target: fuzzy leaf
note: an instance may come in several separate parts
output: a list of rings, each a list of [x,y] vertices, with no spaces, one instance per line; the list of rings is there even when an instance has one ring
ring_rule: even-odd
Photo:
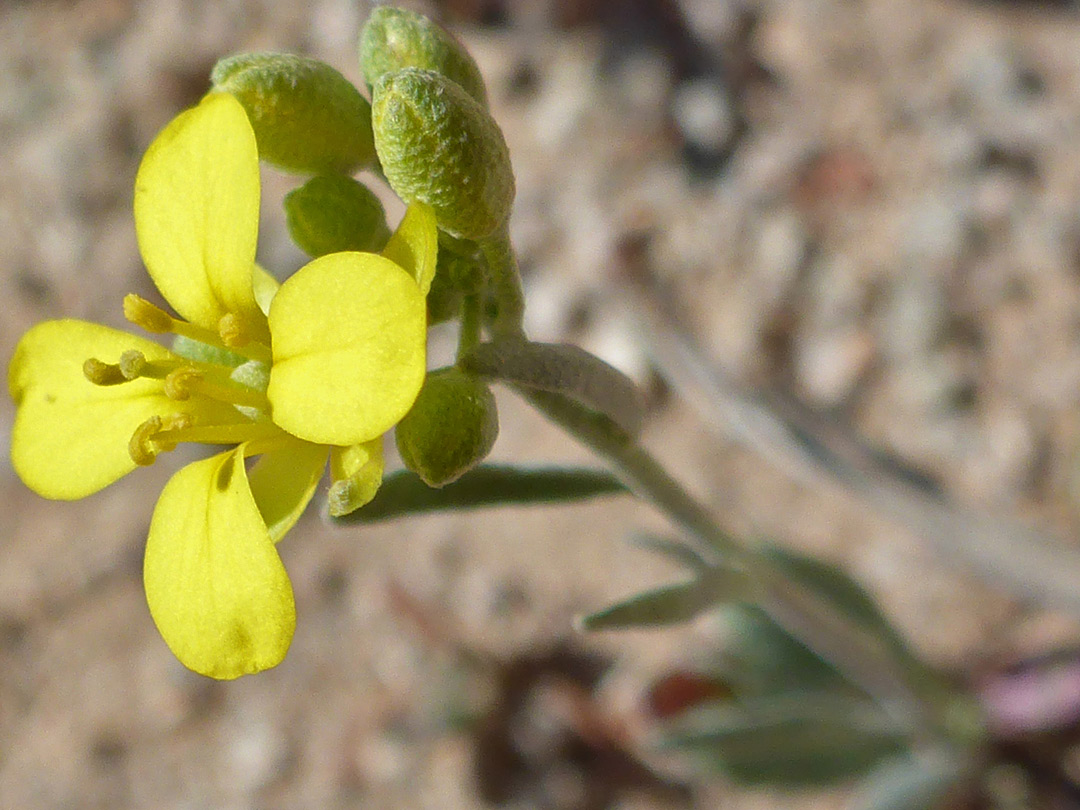
[[[519,468],[507,466],[481,465],[442,489],[431,489],[416,475],[408,471],[400,471],[387,477],[375,498],[366,506],[334,521],[340,524],[370,523],[426,512],[495,506],[514,506],[567,502],[626,492],[624,486],[609,473],[599,470],[572,468]]]
[[[609,417],[628,433],[635,436],[640,431],[644,416],[644,404],[637,386],[626,376],[605,362],[576,346],[565,344],[549,344],[515,340],[505,340],[479,345],[458,363],[468,371],[532,389],[562,394]]]

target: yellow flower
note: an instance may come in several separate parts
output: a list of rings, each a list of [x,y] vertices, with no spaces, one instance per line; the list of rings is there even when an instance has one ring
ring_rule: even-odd
[[[154,282],[179,318],[132,294],[123,300],[126,318],[150,332],[174,335],[172,349],[104,326],[76,320],[49,321],[33,327],[19,342],[9,368],[9,390],[18,407],[10,449],[14,468],[29,488],[50,499],[76,499],[94,493],[182,442],[221,444],[231,449],[182,468],[168,481],[153,512],[145,554],[144,581],[150,612],[166,643],[185,666],[215,678],[231,678],[273,667],[285,657],[295,626],[294,594],[274,545],[307,507],[330,456],[336,509],[351,509],[373,496],[382,475],[381,435],[409,411],[425,375],[425,297],[435,266],[436,234],[433,212],[413,205],[383,255],[338,252],[312,261],[280,286],[254,263],[260,194],[256,141],[244,110],[230,95],[212,94],[168,125],[147,151],[136,178],[135,216],[140,252]],[[249,470],[245,458],[262,456]]]

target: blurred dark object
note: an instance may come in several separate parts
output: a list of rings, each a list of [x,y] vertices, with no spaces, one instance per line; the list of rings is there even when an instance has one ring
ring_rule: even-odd
[[[660,720],[668,719],[705,702],[732,697],[732,690],[719,679],[704,674],[687,671],[673,671],[657,679],[649,688],[646,699],[647,708],[652,716]]]
[[[482,708],[459,707],[472,743],[475,780],[480,797],[490,804],[534,807],[543,810],[606,810],[631,794],[645,794],[655,801],[675,806],[687,806],[693,794],[688,786],[657,774],[633,754],[621,725],[596,699],[597,689],[613,662],[566,641],[523,651],[504,659],[467,645],[447,613],[413,595],[397,581],[388,583],[388,597],[395,612],[429,644],[451,651],[469,680],[490,682],[492,697]]]
[[[475,739],[475,771],[481,798],[496,805],[526,805],[554,810],[602,810],[613,806],[628,793],[641,792],[661,802],[684,804],[692,798],[689,787],[660,777],[625,748],[618,727],[606,718],[594,700],[594,693],[611,662],[563,643],[544,651],[523,653],[500,665],[497,675],[497,699],[478,724]]]
[[[506,24],[508,20],[507,0],[436,0],[437,5],[442,9],[447,19],[485,27],[500,27]]]

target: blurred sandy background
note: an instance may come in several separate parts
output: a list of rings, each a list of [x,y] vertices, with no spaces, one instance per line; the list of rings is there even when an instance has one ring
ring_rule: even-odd
[[[579,341],[660,392],[617,278],[627,243],[679,291],[689,324],[713,357],[748,383],[771,379],[932,475],[959,501],[1020,516],[1067,537],[1076,537],[1077,398],[1080,393],[1080,14],[1070,4],[944,0],[446,0],[442,10],[481,63],[514,160],[519,188],[512,229],[525,273],[533,337]],[[0,485],[0,808],[471,808],[481,806],[471,766],[476,738],[462,719],[494,698],[449,649],[455,645],[506,659],[571,636],[573,615],[672,576],[665,564],[624,544],[630,530],[664,524],[626,499],[555,509],[432,517],[363,530],[329,529],[313,508],[281,547],[297,596],[299,624],[291,653],[277,670],[228,684],[193,676],[173,659],[151,624],[141,590],[141,549],[156,492],[182,459],[169,457],[80,504],[46,504],[17,482],[4,455]],[[122,326],[120,299],[128,291],[154,296],[136,251],[129,201],[138,158],[159,128],[203,93],[216,59],[243,50],[288,50],[324,59],[358,82],[354,43],[367,6],[346,0],[185,2],[181,0],[0,1],[0,355],[7,360],[21,332],[40,319],[69,315]],[[710,436],[688,409],[659,392],[646,442],[735,528],[840,561],[878,597],[931,661],[954,669],[1078,637],[1069,622],[1017,605],[939,562],[916,539],[843,497],[796,487],[749,451]],[[706,622],[683,631],[580,639],[615,659],[596,700],[633,750],[641,733],[637,697],[648,678],[709,648],[710,627]],[[588,456],[502,391],[499,460],[585,462]],[[303,263],[283,229],[279,196],[297,181],[267,172],[260,260],[281,275]],[[733,791],[714,781],[698,792],[694,807],[788,807],[796,798]],[[449,624],[441,642],[419,631],[416,606]],[[626,791],[612,807],[680,806]],[[6,450],[14,407],[0,402],[0,446]],[[574,806],[573,781],[551,792]],[[809,802],[838,807],[836,793]],[[542,806],[524,793],[515,807]]]

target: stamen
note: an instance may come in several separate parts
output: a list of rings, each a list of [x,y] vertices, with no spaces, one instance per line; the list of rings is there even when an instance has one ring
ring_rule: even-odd
[[[166,395],[171,399],[181,401],[189,399],[194,388],[201,377],[200,372],[189,366],[181,366],[168,373],[164,380],[164,388]]]
[[[176,443],[183,442],[192,442],[210,444],[239,444],[250,441],[285,438],[289,435],[269,421],[254,422],[247,421],[234,424],[222,425],[203,425],[163,430],[155,437],[155,441]]]
[[[176,413],[163,416],[152,416],[138,426],[129,441],[129,453],[134,462],[141,466],[148,466],[154,463],[157,455],[161,452],[168,452],[175,449],[178,442],[166,433],[172,433],[190,428],[192,421],[190,414]]]
[[[221,384],[212,379],[204,377],[193,380],[191,390],[206,397],[234,405],[250,407],[264,412],[269,410],[269,401],[264,393],[241,385],[229,384]]]
[[[247,335],[244,322],[240,317],[232,313],[226,313],[219,321],[219,333],[225,345],[231,348],[238,348],[247,345],[250,341],[250,337]]]
[[[120,356],[119,367],[121,372],[127,380],[132,380],[144,375],[147,364],[146,356],[141,352],[136,350],[130,350],[125,352]]]
[[[127,294],[123,300],[123,307],[125,318],[130,322],[153,334],[164,334],[174,331],[175,319],[159,307],[135,294]]]
[[[91,383],[101,386],[110,386],[120,384],[128,381],[119,365],[107,364],[95,358],[88,358],[83,365],[83,374]]]
[[[128,449],[132,459],[138,466],[149,466],[153,464],[160,449],[154,445],[153,438],[162,428],[162,418],[154,415],[138,426],[129,441]]]
[[[268,346],[252,339],[250,329],[242,317],[234,313],[227,313],[221,317],[218,324],[219,334],[222,342],[227,348],[268,365],[272,363],[272,356]]]
[[[220,318],[218,333],[173,317],[157,306],[135,294],[128,294],[124,299],[124,315],[130,322],[154,334],[172,333],[211,346],[238,354],[248,359],[270,364],[272,360],[272,353],[267,345],[251,339],[250,331],[239,316],[229,313]]]
[[[189,399],[193,394],[237,406],[244,406],[263,411],[269,411],[269,403],[264,393],[239,384],[220,380],[222,376],[217,368],[207,367],[205,370],[190,365],[174,367],[164,378],[164,392],[169,398],[180,401]]]

